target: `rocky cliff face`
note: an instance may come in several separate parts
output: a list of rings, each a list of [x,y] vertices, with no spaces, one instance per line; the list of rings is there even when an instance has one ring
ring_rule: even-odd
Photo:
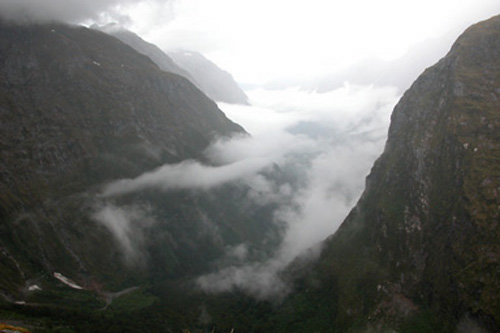
[[[302,318],[304,327],[315,327],[321,331],[359,329],[380,331],[391,329],[426,331],[440,330],[451,331],[469,326],[496,331],[500,325],[500,282],[497,277],[500,270],[499,218],[500,214],[500,65],[500,16],[470,27],[456,42],[447,56],[434,66],[426,70],[404,95],[393,112],[388,140],[383,154],[377,161],[368,177],[364,194],[336,234],[326,241],[324,252],[315,269],[300,281],[303,291],[295,296],[282,310]],[[305,308],[304,304],[317,308],[306,316],[296,308]]]
[[[153,191],[116,198],[103,199],[100,193],[104,185],[114,180],[134,177],[168,163],[175,163],[188,159],[204,160],[203,150],[216,138],[245,133],[243,129],[226,118],[214,103],[184,77],[162,71],[148,58],[116,39],[98,31],[61,25],[39,25],[21,26],[0,24],[0,176],[0,271],[0,294],[10,301],[33,301],[29,288],[35,281],[45,292],[58,285],[53,273],[61,273],[86,289],[113,289],[168,278],[178,278],[201,270],[225,251],[226,246],[248,240],[262,241],[269,228],[257,211],[248,212],[250,203],[245,201],[245,187],[228,186],[211,191],[181,191],[164,193]],[[130,265],[131,248],[138,254]],[[109,224],[98,223],[99,218]]]

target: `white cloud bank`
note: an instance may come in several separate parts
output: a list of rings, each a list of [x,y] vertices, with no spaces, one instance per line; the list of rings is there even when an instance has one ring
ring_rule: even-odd
[[[263,158],[251,158],[220,166],[208,166],[192,160],[186,161],[176,164],[167,164],[153,171],[145,173],[133,179],[124,179],[113,182],[107,185],[102,192],[102,196],[107,197],[128,194],[148,189],[159,189],[163,191],[185,189],[196,189],[207,190],[229,182],[236,181],[255,174],[259,171],[270,165],[273,161]]]
[[[346,85],[336,90],[321,94],[293,89],[278,91],[259,90],[248,93],[252,102],[257,107],[220,105],[227,115],[250,130],[255,129],[258,133],[244,142],[236,140],[214,144],[208,154],[220,161],[232,161],[244,158],[244,154],[274,156],[281,169],[293,173],[298,180],[298,184],[278,187],[265,177],[259,178],[258,186],[250,184],[263,190],[264,195],[255,196],[253,200],[263,200],[262,196],[279,203],[274,222],[285,226],[285,233],[281,244],[273,257],[263,262],[250,262],[243,256],[240,261],[198,278],[198,285],[208,292],[219,292],[240,290],[259,299],[274,299],[287,293],[288,287],[279,277],[280,271],[300,254],[317,247],[320,242],[335,231],[356,202],[364,187],[364,179],[374,161],[382,151],[386,136],[390,114],[398,98],[396,88]],[[273,120],[266,124],[265,119]]]
[[[100,197],[106,200],[119,196],[151,189],[163,191],[186,190],[208,190],[229,183],[244,183],[249,187],[248,198],[257,204],[273,203],[277,205],[272,222],[285,229],[281,244],[272,258],[258,262],[248,262],[244,244],[230,250],[228,254],[232,259],[216,271],[198,278],[199,286],[208,291],[218,292],[239,289],[261,299],[272,298],[284,295],[289,288],[279,279],[279,272],[297,256],[316,245],[335,231],[356,202],[364,187],[364,179],[377,156],[381,153],[385,140],[391,112],[398,98],[396,88],[347,85],[333,91],[321,94],[293,89],[270,91],[260,90],[250,91],[249,95],[254,106],[219,104],[227,115],[248,129],[253,136],[241,136],[215,142],[205,152],[206,157],[213,165],[204,165],[196,161],[190,160],[177,164],[163,166],[132,179],[118,180],[104,187]],[[113,233],[129,257],[136,252],[135,235],[132,231],[145,214],[136,208],[122,208],[106,205],[93,216]],[[277,167],[285,178],[279,182],[263,172]]]

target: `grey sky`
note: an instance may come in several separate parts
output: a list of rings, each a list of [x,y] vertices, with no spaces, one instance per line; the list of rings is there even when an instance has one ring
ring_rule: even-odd
[[[118,21],[150,42],[168,50],[181,48],[200,52],[231,73],[238,82],[250,85],[261,85],[268,82],[299,81],[308,80],[345,70],[369,59],[393,60],[403,55],[413,46],[426,40],[448,36],[442,43],[450,43],[469,25],[500,13],[500,2],[496,0],[431,0],[409,1],[385,0],[292,0],[107,0],[0,0],[0,17],[18,20],[54,20],[89,24],[96,22],[102,24],[112,21]]]
[[[93,19],[98,19],[102,13],[107,13],[116,20],[122,15],[117,13],[120,7],[140,2],[142,0],[48,0],[0,0],[0,17],[5,19],[23,22],[42,21],[80,22],[84,20]]]

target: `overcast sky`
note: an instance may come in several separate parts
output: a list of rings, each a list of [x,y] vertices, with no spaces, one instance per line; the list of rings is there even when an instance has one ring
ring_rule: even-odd
[[[199,51],[233,74],[238,82],[245,84],[260,84],[274,80],[293,79],[305,79],[344,69],[366,58],[394,59],[404,54],[411,46],[430,38],[445,38],[444,43],[451,43],[464,28],[473,23],[500,13],[500,1],[494,0],[320,0],[107,0],[0,0],[0,16],[24,20],[35,18],[44,20],[53,19],[81,23],[118,21],[141,36],[165,49],[180,48]]]
[[[123,7],[118,11],[127,19],[128,27],[147,39],[165,49],[181,48],[199,51],[233,74],[238,82],[245,84],[258,84],[281,79],[305,79],[344,69],[366,58],[378,58],[389,60],[402,56],[411,46],[431,38],[444,38],[444,43],[451,43],[464,28],[473,23],[500,13],[500,0],[377,0],[252,0],[173,0],[169,2],[161,1],[147,1]]]

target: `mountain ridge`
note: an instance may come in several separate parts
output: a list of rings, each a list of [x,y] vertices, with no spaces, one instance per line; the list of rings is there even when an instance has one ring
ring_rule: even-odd
[[[189,72],[199,84],[202,90],[206,91],[206,93],[217,101],[233,104],[238,104],[249,105],[248,97],[242,89],[238,85],[230,73],[220,68],[214,63],[198,52],[182,50],[169,52],[168,54],[174,61]]]
[[[155,45],[147,42],[134,33],[121,27],[116,24],[110,24],[105,26],[100,27],[96,25],[94,25],[89,28],[101,31],[118,39],[130,46],[140,53],[149,57],[161,69],[167,72],[170,72],[185,77],[193,83],[197,82],[188,72],[177,65],[168,55]]]
[[[248,213],[236,207],[249,207],[251,203],[245,203],[246,188],[237,184],[220,186],[212,191],[196,191],[182,190],[172,194],[152,190],[110,198],[103,197],[100,193],[104,185],[116,180],[133,178],[166,164],[175,164],[187,160],[209,163],[203,151],[215,140],[236,135],[248,135],[243,128],[228,119],[216,104],[184,77],[163,71],[148,58],[112,36],[90,29],[59,24],[19,25],[1,23],[0,28],[0,152],[2,157],[0,192],[0,268],[4,274],[0,280],[0,292],[7,300],[33,302],[32,296],[39,302],[59,286],[53,275],[58,273],[74,281],[88,292],[94,290],[111,290],[145,284],[150,280],[174,278],[200,271],[223,254],[227,245],[244,241],[256,244],[263,241],[265,232],[271,227],[260,221],[266,213],[266,208]],[[25,292],[33,280],[40,281],[41,292]],[[222,208],[218,202],[227,202]]]
[[[500,173],[498,169],[500,110],[498,85],[500,80],[500,17],[496,16],[469,28],[460,36],[446,57],[425,71],[405,93],[394,109],[385,150],[375,163],[366,181],[366,188],[360,200],[336,233],[325,242],[325,248],[314,270],[308,270],[299,284],[304,289],[291,302],[291,307],[301,297],[321,305],[318,312],[325,312],[325,316],[299,317],[312,325],[323,325],[319,331],[328,331],[328,325],[341,331],[349,329],[362,330],[419,329],[423,331],[452,331],[471,318],[475,329],[498,330],[500,320],[498,292],[500,287],[491,274],[499,269],[498,216]],[[311,299],[305,293],[308,288]]]
[[[136,34],[114,24],[102,27],[93,26],[92,28],[102,31],[119,39],[139,52],[151,58],[162,70],[180,75],[186,78],[213,100],[233,104],[243,104],[248,105],[248,98],[244,92],[238,85],[230,73],[220,68],[215,64],[197,52],[180,51],[176,52],[169,52],[168,54],[155,45],[147,42]],[[188,60],[186,54],[195,55]]]

